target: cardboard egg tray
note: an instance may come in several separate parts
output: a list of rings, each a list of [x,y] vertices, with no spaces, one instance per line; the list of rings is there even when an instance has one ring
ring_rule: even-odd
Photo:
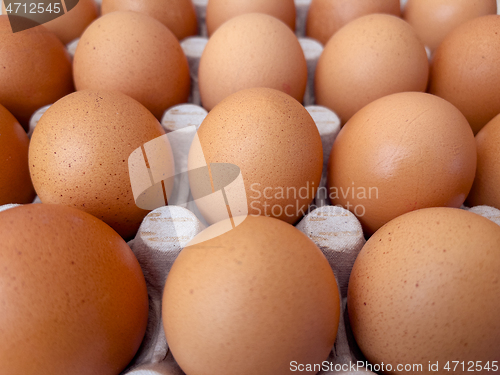
[[[150,306],[148,326],[144,340],[135,358],[123,373],[129,375],[184,375],[169,351],[162,325],[161,308],[163,289],[168,273],[175,259],[184,246],[207,226],[190,195],[188,184],[183,201],[189,202],[181,206],[161,207],[149,213],[144,220],[135,238],[129,244],[139,261],[146,277]],[[322,251],[332,267],[338,283],[342,305],[339,328],[334,346],[327,360],[335,371],[320,371],[320,375],[334,374],[371,373],[367,370],[349,371],[350,364],[366,361],[356,344],[350,330],[346,307],[347,286],[351,270],[357,255],[366,242],[359,220],[350,212],[340,207],[331,206],[327,197],[321,195],[321,191],[313,201],[308,214],[295,226],[312,240]],[[320,186],[326,186],[326,166],[333,143],[340,130],[340,121],[337,115],[329,109],[315,105],[314,92],[314,74],[318,60],[324,47],[315,40],[304,37],[307,12],[311,0],[295,0],[297,11],[296,32],[306,57],[308,72],[308,82],[303,104],[315,121],[321,136],[324,153],[324,167]],[[207,42],[205,16],[207,0],[193,0],[199,23],[199,35],[181,40],[181,45],[187,57],[191,73],[192,87],[189,103],[172,107],[165,112],[161,122],[167,133],[191,126],[199,127],[208,112],[201,107],[197,74],[200,57]],[[470,209],[500,224],[500,210],[484,206]],[[45,106],[35,113],[30,122],[30,137],[38,121],[49,106]],[[191,143],[179,141],[178,149],[183,151],[180,162],[185,162]],[[74,54],[78,39],[67,45],[70,54]],[[0,211],[7,209],[15,205],[0,206]],[[402,8],[406,1],[401,0]],[[40,202],[38,198],[33,203]]]

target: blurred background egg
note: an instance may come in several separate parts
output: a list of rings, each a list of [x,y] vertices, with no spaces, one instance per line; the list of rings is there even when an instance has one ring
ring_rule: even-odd
[[[30,117],[35,111],[44,106],[52,103],[64,96],[74,91],[70,57],[61,41],[51,32],[42,25],[19,32],[13,33],[8,19],[15,16],[0,15],[0,102],[19,122],[27,130]]]
[[[29,140],[27,134],[15,118],[4,106],[0,105],[0,205],[16,203],[20,204],[25,203],[31,203],[35,197],[35,192],[31,180],[28,164],[28,154]]]
[[[179,42],[173,33],[159,21],[144,14],[128,11],[116,11],[103,16],[91,24],[82,35],[74,57],[74,76],[77,90],[91,89],[100,90],[116,90],[128,95],[141,103],[160,119],[166,109],[174,105],[186,102],[190,91],[190,80],[188,63]]]
[[[263,0],[240,0],[236,1],[228,0],[208,0],[206,11],[206,22],[208,35],[211,36],[223,23],[236,16],[248,13],[264,13],[276,17],[289,26],[292,31],[295,31],[296,11],[294,0],[275,0],[271,1]]]
[[[432,51],[436,49],[447,34],[461,24],[471,19],[481,16],[497,13],[497,0],[408,0],[404,8],[403,17],[408,23],[413,26],[422,42]]]
[[[358,18],[345,26],[332,37],[327,44],[318,62],[315,78],[315,89],[316,101],[318,105],[326,106],[338,114],[343,124],[347,122],[356,112],[369,103],[386,95],[407,91],[425,91],[428,79],[429,67],[427,55],[424,47],[411,26],[399,18],[391,15],[381,14],[373,14]]]
[[[103,15],[107,14],[114,11],[134,11],[142,13],[157,19],[172,31],[179,41],[189,36],[197,35],[198,29],[198,25],[194,6],[191,0],[103,0],[101,10]]]
[[[485,205],[492,206],[500,209],[500,114],[482,128],[476,136],[477,154],[477,170],[475,180],[467,200],[468,205],[472,206]]]
[[[399,17],[401,13],[399,0],[312,0],[308,11],[306,25],[306,35],[317,40],[325,46],[328,41],[338,30],[351,21],[362,16],[374,13],[382,13],[391,14]]]
[[[478,17],[461,25],[448,34],[437,49],[433,57],[429,87],[429,92],[447,100],[456,106],[466,117],[475,134],[494,117],[500,113],[500,15],[490,15],[488,16]]]
[[[3,266],[0,275],[0,373],[12,375],[59,374],[83,375],[87,374],[118,375],[133,358],[141,343],[145,332],[148,315],[148,298],[145,280],[138,262],[131,250],[122,238],[106,224],[90,215],[75,209],[58,205],[32,204],[6,210],[0,213],[0,258]]]
[[[390,95],[369,104],[353,116],[340,132],[334,143],[330,156],[328,171],[329,194],[334,205],[339,204],[353,212],[361,222],[365,233],[371,234],[389,221],[407,212],[426,207],[460,207],[470,191],[476,171],[476,147],[473,134],[466,120],[457,108],[441,98],[425,93],[408,92]]]
[[[447,373],[444,369],[448,361],[452,371],[455,366],[451,361],[461,361],[452,373],[467,374],[472,361],[482,367],[493,361],[500,361],[500,325],[498,321],[500,286],[500,226],[485,218],[473,213],[458,209],[446,208],[428,208],[406,214],[390,222],[374,234],[365,245],[356,259],[350,278],[347,303],[350,322],[356,340],[366,358],[373,364],[392,364],[393,370],[383,372],[393,374],[404,374],[409,372],[397,371],[396,364],[410,364],[414,373],[430,374]],[[440,372],[430,371],[428,366],[437,362]],[[421,370],[414,370],[413,364],[422,364]]]
[[[93,215],[104,221],[126,239],[134,236],[148,211],[138,208],[135,203],[129,175],[128,160],[131,153],[145,143],[164,134],[164,130],[152,114],[142,105],[126,95],[116,92],[83,90],[69,95],[52,105],[41,118],[32,136],[29,152],[30,172],[36,192],[43,203],[60,204],[80,209]],[[170,165],[173,171],[173,159]]]
[[[327,358],[335,340],[339,323],[340,305],[338,290],[334,274],[323,254],[309,238],[291,225],[272,218],[249,216],[236,228],[215,238],[184,248],[174,263],[166,281],[163,297],[163,322],[169,347],[181,368],[188,374],[223,375],[270,375],[290,373],[291,360],[300,363],[320,363]],[[197,241],[229,223],[222,221],[200,233],[193,241]]]
[[[255,87],[268,87],[283,91],[302,103],[307,81],[307,66],[303,51],[293,31],[279,20],[267,14],[251,13],[235,17],[223,24],[210,38],[203,52],[199,65],[199,87],[202,104],[207,110],[211,110],[214,106],[227,96],[240,90]]]
[[[230,163],[240,168],[244,183],[248,212],[252,215],[272,216],[292,224],[305,214],[318,188],[321,177],[323,161],[321,137],[313,120],[304,107],[291,97],[277,90],[265,88],[255,88],[240,91],[226,98],[211,111],[202,123],[197,133],[206,163]],[[199,210],[210,224],[217,221],[221,213],[206,201],[197,203]],[[192,147],[189,157],[188,165],[190,170],[194,169],[196,155]],[[223,206],[223,213],[227,214],[226,206]],[[192,196],[197,199],[196,192]]]

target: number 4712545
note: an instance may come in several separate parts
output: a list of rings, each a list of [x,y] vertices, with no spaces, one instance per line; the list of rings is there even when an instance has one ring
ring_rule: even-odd
[[[444,367],[444,370],[451,371],[466,371],[475,372],[488,371],[495,372],[499,370],[498,361],[491,361],[486,362],[478,361],[447,361]]]
[[[45,7],[45,3],[9,3],[5,10],[9,14],[13,13],[16,14],[22,13],[23,14],[27,14],[56,13],[60,13],[61,11],[60,4],[56,2],[54,4],[50,3]]]

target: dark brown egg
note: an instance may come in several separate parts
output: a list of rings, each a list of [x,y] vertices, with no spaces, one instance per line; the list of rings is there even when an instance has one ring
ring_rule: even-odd
[[[148,315],[148,298],[145,280],[138,262],[131,250],[122,238],[106,224],[94,217],[79,210],[58,205],[33,204],[6,210],[0,213],[0,337],[0,374],[16,375],[54,374],[88,375],[118,375],[133,358],[141,343],[145,332]]]
[[[64,46],[56,36],[42,25],[24,31],[13,33],[10,25],[8,16],[0,14],[0,103],[8,109],[27,131],[30,117],[37,110],[47,104],[51,104],[74,90],[71,68],[71,59]]]
[[[0,105],[0,205],[15,203],[31,203],[35,197],[35,192],[31,180],[28,164],[28,155],[29,139],[24,130],[14,117],[4,106]]]

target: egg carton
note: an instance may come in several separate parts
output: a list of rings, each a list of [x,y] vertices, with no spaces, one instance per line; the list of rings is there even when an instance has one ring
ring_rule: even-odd
[[[136,236],[129,244],[140,264],[146,279],[150,304],[148,325],[145,337],[137,354],[123,375],[179,375],[184,374],[169,351],[162,325],[161,308],[163,289],[169,271],[179,252],[199,233],[208,226],[189,195],[189,189],[183,189],[185,196],[182,201],[188,202],[184,207],[176,206],[161,207],[149,213],[142,223]],[[367,363],[356,344],[350,329],[346,306],[348,280],[356,257],[366,241],[359,221],[351,212],[340,207],[331,206],[327,196],[317,194],[308,213],[296,226],[320,248],[331,266],[337,281],[341,298],[341,313],[337,338],[327,361],[334,371],[320,371],[318,375],[350,374],[371,372],[362,368],[358,371],[349,371],[351,363]],[[337,115],[327,108],[315,105],[314,92],[314,76],[317,63],[324,48],[320,43],[304,36],[307,13],[311,0],[295,0],[297,10],[296,33],[307,61],[308,81],[303,103],[315,122],[321,137],[324,152],[323,171],[320,187],[326,186],[326,167],[333,143],[340,130],[340,121]],[[207,43],[205,17],[207,0],[193,0],[199,23],[199,35],[184,39],[181,44],[189,63],[192,85],[189,104],[182,104],[166,110],[161,123],[167,133],[191,126],[199,127],[208,112],[201,105],[197,75],[200,58]],[[491,207],[481,206],[470,210],[490,219],[500,225],[500,210]],[[190,144],[186,143],[176,147],[181,153],[175,156],[176,163],[185,163]],[[44,106],[32,116],[28,136],[32,134],[39,119],[50,106]],[[78,38],[66,46],[72,56],[78,43]],[[17,205],[0,206],[1,211]],[[41,203],[37,196],[34,203]],[[402,0],[402,8],[407,1]]]

